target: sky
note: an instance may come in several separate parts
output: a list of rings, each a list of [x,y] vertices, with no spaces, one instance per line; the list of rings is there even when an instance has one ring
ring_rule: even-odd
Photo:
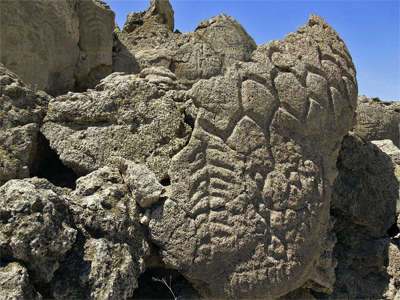
[[[306,23],[309,15],[313,13],[321,16],[335,29],[345,42],[351,54],[357,70],[357,76],[359,87],[359,94],[364,94],[370,97],[378,97],[383,100],[400,100],[400,0],[337,0],[333,1],[315,0],[311,1],[293,0],[170,0],[175,13],[175,28],[183,33],[194,30],[200,21],[224,13],[233,17],[241,23],[257,44],[264,44],[274,39],[283,39],[285,35],[291,32],[295,32],[297,27]],[[125,22],[127,14],[133,11],[138,12],[148,8],[150,0],[105,0],[116,14],[116,20],[121,28]]]

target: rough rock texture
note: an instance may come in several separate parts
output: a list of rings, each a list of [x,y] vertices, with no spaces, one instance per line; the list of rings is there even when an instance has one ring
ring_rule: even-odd
[[[368,141],[377,140],[390,139],[398,147],[400,147],[400,102],[390,101],[383,101],[378,98],[368,98],[362,94],[358,99],[357,120],[354,128],[354,132]]]
[[[399,287],[397,258],[399,246],[398,239],[387,234],[388,230],[396,226],[396,204],[399,199],[399,182],[395,175],[395,164],[389,155],[384,152],[376,144],[384,145],[389,143],[382,141],[368,142],[354,134],[344,137],[337,165],[339,173],[333,188],[332,211],[336,220],[334,230],[337,235],[338,241],[334,249],[334,254],[338,261],[334,292],[330,297],[334,299],[342,298],[351,299],[358,298],[383,299],[393,299],[396,292],[392,291]]]
[[[27,87],[16,75],[5,68],[0,63],[0,186],[10,179],[29,177],[36,167],[34,162],[38,145],[37,138],[39,127],[46,112],[46,107],[50,97],[43,92],[34,92]]]
[[[189,126],[184,123],[184,116],[173,100],[179,96],[179,87],[176,82],[174,74],[163,67],[142,70],[141,75],[124,75],[120,73],[114,73],[103,80],[94,90],[90,90],[84,93],[69,93],[59,97],[50,102],[47,116],[41,130],[50,142],[51,147],[58,152],[63,163],[71,168],[79,175],[83,175],[104,166],[109,156],[119,156],[140,163],[145,163],[149,169],[155,172],[159,180],[166,178],[170,160],[187,142],[191,131]]]
[[[173,12],[170,8],[168,1],[152,1],[149,9],[139,13],[132,13],[128,16],[123,30],[119,37],[122,43],[132,54],[141,69],[151,66],[163,66],[170,69],[180,81],[189,85],[203,78],[208,78],[221,74],[225,68],[237,61],[246,61],[250,59],[252,51],[256,49],[256,44],[237,21],[223,14],[201,22],[194,32],[183,34],[177,32],[173,33]],[[162,2],[162,7],[157,5]]]
[[[188,145],[173,158],[169,170],[171,180],[170,195],[163,205],[153,211],[149,225],[151,237],[161,250],[161,255],[166,265],[177,269],[196,285],[203,296],[230,298],[272,298],[284,295],[306,284],[319,291],[331,291],[333,287],[335,262],[331,259],[335,238],[330,232],[332,226],[329,216],[331,185],[336,175],[336,161],[341,139],[352,126],[357,98],[357,86],[354,67],[346,47],[333,29],[319,17],[312,15],[307,24],[299,28],[297,33],[290,34],[282,41],[273,41],[254,50],[251,62],[239,62],[228,68],[224,75],[197,82],[188,93],[198,111],[194,129]]]
[[[112,71],[112,55],[114,20],[114,14],[103,2],[96,0],[64,0],[60,1],[48,0],[35,1],[13,0],[1,0],[0,5],[0,41],[0,62],[17,74],[28,84],[33,88],[44,90],[52,94],[60,94],[70,90],[87,88],[92,86]]]
[[[29,280],[29,275],[26,269],[17,262],[12,262],[0,267],[0,299],[9,300],[24,300],[37,299],[39,298],[34,291],[32,286]]]
[[[124,169],[119,169],[122,163],[118,166],[106,166],[78,179],[76,189],[69,195],[69,204],[74,221],[81,235],[51,284],[53,296],[57,299],[73,298],[108,299],[126,299],[131,296],[138,285],[137,280],[140,274],[144,272],[145,265],[144,258],[150,255],[150,248],[144,231],[139,223],[140,215],[135,199],[130,194],[136,192],[123,180]],[[133,165],[133,163],[120,159],[124,164]]]
[[[77,232],[71,227],[69,213],[62,189],[56,188],[44,179],[33,178],[22,180],[10,180],[0,188],[0,258],[9,261],[21,261],[25,264],[32,275],[32,280],[46,283],[51,281],[55,272],[59,267],[59,263],[75,241]]]

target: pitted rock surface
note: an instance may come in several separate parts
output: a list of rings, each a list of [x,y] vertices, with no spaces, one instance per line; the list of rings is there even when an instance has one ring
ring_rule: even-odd
[[[318,291],[331,291],[334,281],[334,263],[331,258],[335,238],[330,232],[332,226],[329,215],[330,197],[330,185],[336,176],[336,159],[342,138],[352,126],[357,98],[357,85],[354,66],[346,46],[331,27],[319,17],[312,15],[307,24],[285,37],[284,41],[273,41],[256,49],[250,62],[237,63],[229,68],[224,75],[197,82],[188,93],[198,111],[194,129],[188,145],[173,157],[169,173],[171,179],[170,196],[162,206],[153,211],[149,225],[151,237],[160,248],[164,262],[177,269],[196,285],[204,296],[226,298],[276,298],[296,289],[308,282]]]
[[[99,169],[78,179],[76,189],[70,192],[68,198],[69,206],[74,223],[78,231],[77,241],[66,257],[61,267],[50,284],[52,296],[56,299],[126,299],[132,296],[133,292],[138,286],[137,279],[145,270],[145,258],[150,255],[150,248],[145,231],[139,223],[141,215],[137,204],[132,194],[136,192],[134,188],[130,186],[130,181],[125,181],[123,176],[133,173],[126,170],[128,166],[136,165],[132,162],[119,158],[114,158],[114,163]]]
[[[179,80],[183,83],[190,85],[199,80],[221,74],[228,66],[238,61],[248,61],[252,53],[257,47],[254,41],[237,21],[230,17],[223,14],[201,22],[194,32],[182,33],[172,32],[173,24],[173,15],[168,8],[167,1],[152,1],[149,9],[142,12],[129,14],[123,30],[119,36],[120,41],[132,54],[141,69],[152,66],[163,66],[173,71]],[[164,9],[157,9],[154,3],[163,3]],[[161,20],[172,20],[165,22]]]
[[[354,132],[361,137],[369,141],[389,139],[398,147],[400,147],[400,103],[396,101],[383,101],[378,98],[368,98],[362,94],[358,99],[357,120],[354,128]]]
[[[35,92],[28,88],[16,75],[0,65],[0,186],[8,180],[12,179],[29,177],[36,167],[35,159],[38,144],[37,137],[39,131],[39,127],[45,115],[47,104],[51,98],[45,92]]]
[[[27,269],[22,266],[19,263],[13,262],[0,267],[0,299],[21,300],[28,300],[39,299],[39,295],[36,294],[29,280],[29,275]]]
[[[66,0],[62,1],[46,0],[37,1],[11,0],[1,0],[0,5],[0,38],[2,42],[0,46],[0,62],[17,74],[34,89],[40,89],[50,93],[58,95],[70,90],[81,89],[92,87],[112,71],[112,55],[114,20],[114,14],[104,2],[95,0]]]
[[[395,174],[400,151],[392,142],[387,140],[370,142],[365,140],[353,133],[349,133],[343,140],[337,163],[339,174],[334,183],[331,210],[335,220],[334,230],[338,239],[334,249],[334,255],[338,262],[336,270],[336,280],[333,293],[329,295],[328,299],[351,299],[355,298],[394,299],[396,293],[396,289],[399,285],[397,269],[397,258],[399,246],[398,237],[393,236],[396,232],[396,203],[399,203],[399,181]]]
[[[183,114],[174,102],[175,95],[179,93],[179,87],[173,73],[160,67],[149,71],[143,70],[141,75],[124,75],[120,73],[114,73],[103,80],[94,90],[90,90],[84,93],[71,93],[58,97],[50,102],[47,116],[41,130],[50,142],[51,147],[58,152],[63,163],[72,168],[78,175],[84,175],[105,165],[107,160],[112,156],[120,156],[138,163],[144,163],[150,170],[154,171],[159,180],[166,178],[171,158],[184,147],[188,140],[191,130],[189,126],[185,123]]]
[[[33,178],[21,180],[10,180],[0,188],[0,257],[9,261],[23,261],[32,275],[32,280],[45,283],[50,282],[55,272],[59,267],[59,263],[71,248],[75,241],[77,233],[72,227],[64,191],[54,186],[44,179]]]

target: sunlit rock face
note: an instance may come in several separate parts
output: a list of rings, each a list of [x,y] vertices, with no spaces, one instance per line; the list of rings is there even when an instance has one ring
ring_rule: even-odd
[[[320,17],[312,15],[307,23],[281,41],[274,41],[258,47],[253,53],[250,62],[237,62],[222,75],[197,82],[188,93],[198,111],[194,128],[188,145],[173,157],[169,171],[171,179],[170,198],[151,214],[150,229],[151,237],[160,248],[163,260],[180,271],[198,285],[204,296],[228,298],[276,298],[307,283],[319,291],[330,291],[334,282],[334,263],[331,258],[335,238],[330,232],[331,226],[329,213],[332,183],[336,176],[336,160],[341,140],[353,124],[357,99],[357,85],[354,66],[346,46],[333,29]]]

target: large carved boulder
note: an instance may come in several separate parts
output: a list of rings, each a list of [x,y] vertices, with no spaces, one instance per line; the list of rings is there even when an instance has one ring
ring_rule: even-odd
[[[12,0],[5,0],[0,2],[0,41],[0,62],[17,74],[34,89],[41,89],[53,94],[60,94],[69,90],[90,88],[102,78],[112,72],[112,53],[114,21],[114,14],[105,3],[97,0],[63,0],[59,1],[47,0],[34,1]]]
[[[197,82],[188,93],[198,111],[192,135],[188,144],[173,158],[168,172],[170,176],[169,198],[152,213],[149,226],[151,237],[161,250],[161,255],[166,265],[177,269],[196,285],[203,296],[219,298],[275,298],[286,294],[306,284],[317,291],[331,291],[333,287],[335,262],[331,258],[335,238],[331,233],[330,210],[331,186],[336,176],[336,159],[342,138],[352,126],[357,99],[357,85],[354,66],[345,44],[331,27],[318,16],[312,15],[307,24],[299,28],[297,33],[288,34],[283,41],[274,41],[259,47],[254,51],[250,62],[239,62],[228,68],[224,75]]]

